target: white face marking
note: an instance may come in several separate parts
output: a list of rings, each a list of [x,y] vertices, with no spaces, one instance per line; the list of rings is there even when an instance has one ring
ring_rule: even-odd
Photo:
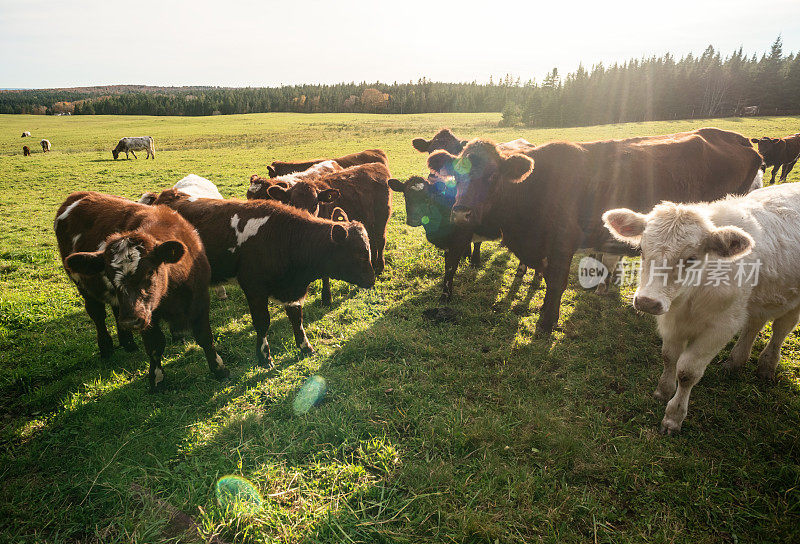
[[[190,196],[186,199],[190,202],[195,202],[197,199],[197,197],[195,196]]]
[[[750,188],[750,192],[751,191],[762,188],[763,186],[763,176],[764,172],[759,169],[756,174]]]
[[[241,231],[239,231],[239,225],[240,219],[237,213],[231,218],[231,226],[234,230],[237,240],[237,247],[241,246],[244,242],[253,236],[256,235],[261,226],[265,224],[271,216],[268,215],[263,217],[250,219],[246,221]]]
[[[81,236],[81,234],[76,234],[72,239],[72,243],[73,251],[75,250],[76,246],[77,243]]]
[[[66,218],[71,212],[83,199],[78,199],[67,207],[56,219],[56,223],[57,222]]]
[[[104,251],[106,247],[106,243],[105,242],[101,242],[98,246],[97,251]]]
[[[154,371],[155,377],[154,382],[156,385],[162,381],[163,381],[164,377],[163,372],[160,368],[156,368]]]
[[[417,183],[415,184],[410,186],[410,189],[414,191],[419,191],[423,190],[424,186],[422,183]]]
[[[257,191],[258,191],[261,186],[260,184],[254,182],[250,184],[249,192],[253,193]]]
[[[117,242],[111,262],[111,266],[115,271],[113,282],[117,287],[121,287],[125,277],[134,274],[137,269],[141,255],[139,250],[135,247],[133,247],[129,239],[123,238]]]

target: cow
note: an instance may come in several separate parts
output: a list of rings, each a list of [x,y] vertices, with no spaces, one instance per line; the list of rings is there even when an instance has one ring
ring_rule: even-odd
[[[202,240],[211,266],[211,281],[217,282],[236,277],[247,299],[256,334],[256,359],[261,366],[273,365],[267,338],[269,324],[268,299],[272,298],[282,304],[292,325],[297,346],[306,351],[314,351],[303,328],[302,311],[310,282],[323,277],[331,277],[366,288],[374,286],[375,277],[370,259],[370,243],[364,226],[356,221],[336,222],[312,216],[306,212],[273,201],[193,198],[174,189],[168,189],[159,194],[154,204],[158,207],[171,207],[194,225]]]
[[[309,179],[313,179],[325,174],[341,171],[343,169],[339,164],[332,160],[327,160],[314,164],[305,170],[272,178],[263,178],[254,173],[250,178],[250,185],[246,195],[248,199],[268,199],[267,191],[271,185],[279,185],[288,188],[300,181]]]
[[[371,149],[332,159],[316,159],[304,161],[293,162],[273,161],[267,168],[269,177],[273,178],[306,170],[314,165],[327,160],[331,160],[335,162],[343,168],[348,168],[354,166],[373,163],[382,163],[388,167],[388,159],[386,154],[383,150],[377,149]]]
[[[116,322],[120,345],[129,352],[137,350],[132,331],[140,331],[150,363],[148,377],[150,392],[163,389],[164,372],[160,364],[166,341],[159,324],[162,319],[179,328],[191,327],[194,337],[204,352],[211,372],[215,378],[224,379],[230,374],[214,347],[209,321],[209,303],[208,288],[211,275],[209,264],[200,238],[192,226],[175,212],[165,207],[151,207],[132,202],[126,199],[94,192],[76,192],[68,196],[57,212],[54,227],[64,269],[75,284],[84,300],[86,310],[96,327],[100,358],[109,359],[113,350],[113,342],[105,324],[105,305],[110,303]]]
[[[750,115],[758,115],[760,109],[759,106],[748,106],[743,108],[743,113],[741,113],[745,116]]]
[[[636,255],[630,248],[613,239],[603,226],[601,215],[606,210],[621,206],[645,213],[662,200],[682,202],[709,201],[730,194],[743,194],[760,185],[763,175],[761,158],[746,138],[738,134],[713,128],[704,128],[693,131],[669,135],[583,143],[553,142],[539,146],[523,154],[503,155],[493,142],[478,139],[469,143],[458,157],[439,150],[428,158],[429,169],[453,174],[457,181],[456,201],[451,214],[455,224],[495,227],[501,229],[503,243],[525,264],[543,271],[547,289],[537,328],[538,335],[549,336],[558,321],[561,297],[567,285],[572,257],[580,249],[594,249],[605,253]]]
[[[762,155],[766,167],[773,167],[770,184],[775,183],[775,178],[777,170],[781,167],[781,174],[779,182],[783,183],[797,162],[800,157],[800,132],[783,138],[772,138],[768,137],[756,138],[752,138],[751,142],[757,144],[759,153]]]
[[[438,150],[445,150],[454,155],[458,155],[463,149],[468,142],[455,136],[450,129],[443,128],[429,140],[422,138],[416,138],[412,140],[412,146],[418,151],[430,154]],[[507,153],[522,153],[534,147],[533,144],[522,138],[503,143],[498,145]]]
[[[51,143],[46,139],[42,139],[40,142],[43,152],[49,152],[51,149]]]
[[[28,146],[23,146],[23,155],[26,156],[30,156],[31,154],[31,152]]]
[[[32,134],[28,131],[23,131],[21,137],[23,138],[32,136],[30,135]]]
[[[800,253],[800,185],[786,184],[759,189],[744,196],[730,197],[710,203],[682,204],[663,202],[644,215],[629,209],[609,210],[603,214],[603,222],[614,238],[642,249],[642,279],[632,302],[637,310],[655,315],[662,340],[663,371],[654,394],[657,399],[668,402],[661,426],[662,434],[678,433],[686,416],[691,389],[701,378],[708,364],[736,333],[741,332],[724,366],[730,370],[739,370],[748,361],[755,339],[767,322],[772,321],[772,336],[758,358],[757,376],[767,380],[774,378],[782,344],[800,319]]]
[[[176,183],[173,188],[190,196],[190,198],[204,198],[223,199],[223,197],[215,185],[210,180],[194,174],[189,174]],[[158,195],[152,192],[142,194],[138,202],[143,204],[152,205],[155,201]],[[217,298],[224,300],[228,298],[224,285],[216,285],[214,288]]]
[[[369,163],[363,165],[355,166],[314,179],[301,181],[288,188],[275,185],[268,187],[268,197],[321,217],[330,218],[335,206],[340,207],[349,218],[360,222],[364,225],[369,237],[371,248],[371,259],[376,275],[381,274],[385,265],[384,252],[387,226],[391,213],[391,192],[388,185],[390,173],[387,167],[381,163]],[[329,283],[323,280],[322,304],[329,306],[332,302]]]
[[[135,150],[145,150],[147,153],[146,159],[155,157],[154,150],[154,139],[150,136],[144,137],[127,137],[120,139],[116,147],[112,151],[112,155],[115,161],[119,156],[119,154],[123,152],[126,154],[126,158],[129,159],[129,153],[133,155],[136,160],[137,156],[135,154]]]

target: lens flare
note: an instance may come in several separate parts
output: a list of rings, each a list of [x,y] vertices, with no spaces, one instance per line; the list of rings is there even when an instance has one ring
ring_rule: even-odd
[[[422,224],[424,225],[428,225],[430,221],[430,218],[427,216],[423,216],[421,219]]]
[[[308,413],[312,407],[320,403],[324,397],[326,392],[326,381],[324,377],[317,375],[308,378],[297,394],[293,404],[294,414],[301,415]]]
[[[220,507],[225,511],[252,511],[256,510],[262,506],[263,500],[262,496],[253,484],[248,480],[240,476],[234,475],[227,475],[220,478],[217,482],[215,488],[217,501]]]
[[[453,167],[456,173],[461,175],[465,175],[470,172],[472,167],[470,159],[467,157],[456,159],[453,163]]]

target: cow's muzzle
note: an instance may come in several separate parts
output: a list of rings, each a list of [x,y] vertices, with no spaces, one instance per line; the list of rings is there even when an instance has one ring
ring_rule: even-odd
[[[454,224],[461,225],[467,225],[472,223],[474,215],[473,210],[467,207],[461,206],[456,206],[452,208],[451,215],[451,220]]]
[[[655,315],[660,315],[665,313],[666,309],[664,305],[661,301],[651,298],[637,295],[634,298],[633,304],[635,309],[641,311]]]

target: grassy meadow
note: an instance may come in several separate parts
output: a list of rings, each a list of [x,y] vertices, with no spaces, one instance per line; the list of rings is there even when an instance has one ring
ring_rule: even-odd
[[[72,117],[0,116],[0,542],[105,543],[184,542],[486,542],[628,542],[699,543],[800,542],[800,339],[795,332],[787,340],[775,383],[757,381],[754,359],[740,375],[727,374],[715,361],[694,390],[681,435],[670,439],[657,434],[665,406],[651,397],[661,371],[660,342],[652,318],[632,311],[629,289],[601,297],[580,288],[573,274],[556,333],[547,341],[532,336],[545,291],[531,288],[532,274],[515,281],[516,259],[495,243],[484,244],[484,267],[458,269],[454,295],[455,322],[437,323],[424,319],[423,311],[437,306],[444,260],[419,229],[406,227],[403,200],[395,194],[387,248],[387,269],[371,291],[333,281],[334,306],[322,307],[315,283],[305,310],[306,330],[317,352],[307,357],[295,347],[289,323],[281,308],[273,305],[269,337],[276,368],[270,371],[255,365],[253,329],[239,286],[229,284],[229,300],[212,299],[212,330],[232,377],[221,384],[210,376],[201,350],[195,343],[168,343],[165,355],[166,393],[147,394],[147,359],[137,336],[138,352],[117,351],[107,363],[99,360],[94,328],[76,290],[61,268],[52,227],[56,209],[70,191],[91,189],[138,199],[142,192],[168,187],[191,172],[214,180],[225,197],[244,197],[250,173],[264,174],[271,160],[335,156],[371,147],[386,149],[395,178],[426,172],[425,156],[411,148],[412,137],[429,137],[446,125],[461,137],[488,136],[500,141],[523,137],[537,143],[555,139],[582,140],[666,133],[711,125],[753,136],[781,136],[800,131],[800,117],[775,117],[626,124],[551,130],[498,128],[499,113],[390,116],[333,114],[259,114],[202,118],[103,116]],[[252,481],[264,497],[263,508],[253,512],[224,512],[217,506],[213,484],[224,474],[239,474]],[[315,373],[328,381],[327,399],[305,416],[294,416],[291,403],[301,383]],[[111,149],[120,137],[142,135],[155,137],[156,160],[112,160]],[[41,153],[40,138],[51,140],[53,152]],[[768,328],[756,341],[756,356],[768,337]],[[33,149],[33,157],[22,157],[24,143]],[[788,181],[800,181],[800,166]]]

